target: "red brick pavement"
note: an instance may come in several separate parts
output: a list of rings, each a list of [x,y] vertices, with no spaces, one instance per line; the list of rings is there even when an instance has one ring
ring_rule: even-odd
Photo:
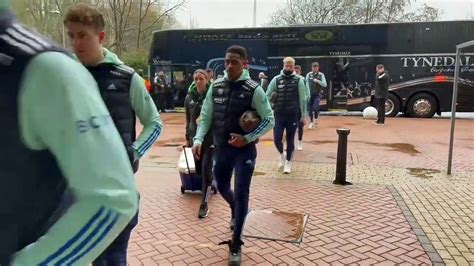
[[[306,213],[310,214],[302,245],[297,245],[286,243],[245,238],[244,257],[244,265],[297,264],[311,265],[348,264],[353,263],[364,264],[395,264],[399,263],[418,264],[431,264],[428,258],[388,189],[384,187],[359,185],[348,187],[339,187],[328,184],[311,181],[274,179],[261,177],[254,179],[251,192],[251,208]],[[193,194],[182,195],[179,190],[180,183],[175,169],[163,167],[143,167],[136,178],[142,197],[141,204],[140,223],[133,234],[129,250],[129,261],[131,265],[208,265],[212,264],[225,265],[227,258],[227,248],[216,244],[231,237],[231,233],[228,228],[229,212],[227,205],[220,196],[212,197],[210,205],[210,216],[202,221],[197,218],[197,210],[199,203],[199,195]]]
[[[336,163],[337,139],[336,129],[340,127],[346,127],[351,129],[348,148],[349,158],[348,163],[396,167],[397,168],[420,168],[446,170],[448,151],[450,120],[446,119],[387,118],[387,126],[374,126],[371,120],[365,120],[361,117],[344,117],[322,116],[318,128],[311,130],[305,130],[304,143],[305,151],[296,153],[294,159],[300,161],[323,163]],[[457,121],[455,140],[453,170],[457,171],[474,172],[474,120],[462,119]],[[155,146],[169,145],[175,143],[184,143],[184,114],[163,114],[165,125],[164,135]],[[276,160],[276,151],[272,143],[273,137],[271,132],[263,137],[259,147],[259,160]]]

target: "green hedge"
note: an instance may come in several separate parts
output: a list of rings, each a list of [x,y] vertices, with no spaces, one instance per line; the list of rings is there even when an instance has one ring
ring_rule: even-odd
[[[133,68],[138,72],[142,71],[143,75],[146,76],[148,71],[148,54],[146,53],[125,53],[121,58],[124,62],[127,65]]]

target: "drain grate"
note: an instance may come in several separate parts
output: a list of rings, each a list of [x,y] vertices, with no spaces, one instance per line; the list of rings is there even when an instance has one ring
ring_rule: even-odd
[[[294,243],[301,243],[306,225],[309,216],[307,214],[291,213],[266,210],[252,210],[248,213],[243,235],[246,237],[261,239],[273,240]]]

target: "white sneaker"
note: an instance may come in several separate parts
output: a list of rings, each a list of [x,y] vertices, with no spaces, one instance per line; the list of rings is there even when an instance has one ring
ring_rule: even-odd
[[[286,152],[284,152],[281,154],[280,155],[278,166],[279,169],[283,168],[285,164],[286,158]]]
[[[302,141],[298,141],[297,149],[298,151],[302,151],[303,150],[303,146]]]
[[[284,174],[289,174],[291,173],[291,169],[292,165],[291,161],[285,161],[284,170]]]
[[[315,123],[311,122],[308,127],[308,129],[313,129],[314,125],[314,124]]]

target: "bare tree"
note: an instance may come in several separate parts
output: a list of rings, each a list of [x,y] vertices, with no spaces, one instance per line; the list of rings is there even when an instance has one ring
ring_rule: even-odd
[[[339,0],[287,0],[286,6],[280,9],[272,15],[270,25],[311,24],[333,23],[337,21],[339,17],[343,12],[343,10],[351,0],[337,1]]]
[[[343,24],[351,23],[355,24],[360,23],[387,22],[409,21],[412,20],[408,14],[410,14],[418,20],[420,19],[419,14],[422,18],[431,14],[430,18],[439,18],[434,13],[439,12],[438,10],[425,4],[426,8],[412,13],[407,13],[407,11],[415,0],[345,0],[341,1],[327,0],[288,0],[285,6],[274,13],[270,21],[270,25],[314,24],[336,23]]]
[[[360,14],[360,21],[357,22],[370,23],[376,21],[377,19],[383,11],[387,2],[388,1],[382,0],[362,0],[355,6],[356,8],[356,13]]]
[[[130,18],[132,11],[133,4],[133,0],[108,0],[107,3],[108,7],[106,10],[107,17],[111,23],[110,24],[113,36],[113,42],[108,46],[114,47],[117,54],[120,55],[124,49],[124,38],[126,34],[131,30],[130,25]]]
[[[383,12],[382,15],[381,20],[385,22],[396,22],[403,21],[405,14],[405,9],[409,7],[414,1],[414,0],[410,1],[402,0],[391,0],[389,4],[387,6],[386,12]]]
[[[426,5],[428,4],[423,4],[423,6],[416,11],[411,13],[408,13],[405,20],[408,21],[420,22],[427,21],[434,21],[439,20],[439,19],[441,15],[441,11],[439,9]]]
[[[67,0],[63,1],[57,0],[19,0],[13,1],[12,8],[15,10],[17,15],[22,22],[32,27],[57,42],[65,42],[62,31],[62,20],[64,8],[71,4],[72,0]]]
[[[141,44],[150,41],[151,37],[153,31],[164,27],[166,21],[168,25],[175,24],[174,13],[186,4],[187,0],[172,0],[167,2],[154,0],[91,0],[87,1],[83,0],[16,0],[12,2],[12,7],[21,21],[54,40],[59,43],[66,43],[65,36],[63,29],[62,21],[65,14],[70,7],[78,2],[89,2],[98,8],[104,15],[106,22],[106,31],[108,35],[106,46],[115,50],[119,55],[126,51],[139,51],[149,48]]]
[[[139,0],[139,14],[137,34],[136,43],[136,49],[139,50],[140,48],[140,44],[141,36],[143,33],[152,29],[163,19],[169,17],[176,11],[181,8],[186,4],[187,0],[180,0],[168,6],[165,6],[153,0]],[[151,17],[150,14],[154,14]]]

